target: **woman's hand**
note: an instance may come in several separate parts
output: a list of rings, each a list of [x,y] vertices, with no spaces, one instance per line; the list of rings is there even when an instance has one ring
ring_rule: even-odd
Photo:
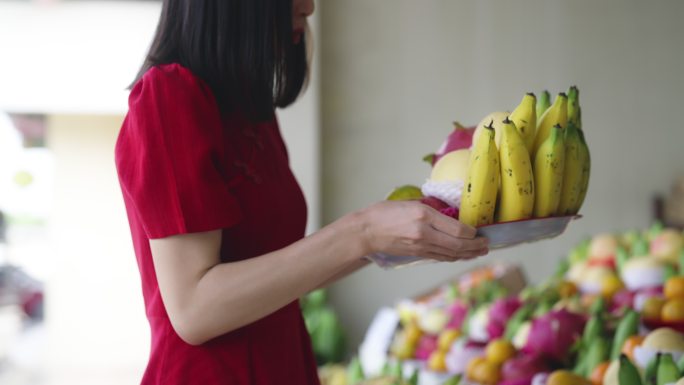
[[[363,237],[366,248],[371,253],[381,252],[392,255],[407,255],[443,261],[451,261],[474,258],[488,253],[488,242],[486,238],[476,236],[475,229],[443,214],[424,204],[415,201],[407,202],[386,201],[378,203],[360,212],[363,224]]]

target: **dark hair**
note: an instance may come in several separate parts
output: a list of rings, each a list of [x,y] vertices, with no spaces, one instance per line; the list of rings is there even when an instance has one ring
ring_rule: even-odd
[[[293,43],[292,0],[164,0],[159,24],[150,49],[134,83],[138,81],[148,69],[161,64],[177,63],[187,68],[204,81],[212,90],[222,113],[227,113],[237,109],[244,111],[252,120],[268,120],[272,118],[274,108],[288,106],[298,97],[306,82],[308,74],[306,46],[303,38],[298,45]]]

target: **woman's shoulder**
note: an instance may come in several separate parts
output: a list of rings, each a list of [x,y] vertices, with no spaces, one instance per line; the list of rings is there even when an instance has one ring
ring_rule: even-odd
[[[141,79],[144,82],[178,82],[182,81],[191,82],[200,82],[200,79],[189,69],[178,63],[169,63],[167,64],[159,64],[152,67],[144,73]]]
[[[198,102],[203,101],[208,102],[213,100],[213,95],[207,85],[196,75],[189,69],[177,63],[170,63],[156,65],[147,70],[132,88],[129,97],[129,108],[133,109],[138,104],[150,99],[168,101],[191,101]]]

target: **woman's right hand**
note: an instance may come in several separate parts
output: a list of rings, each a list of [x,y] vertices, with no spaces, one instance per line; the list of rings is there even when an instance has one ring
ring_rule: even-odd
[[[478,257],[488,253],[488,240],[483,237],[476,237],[476,230],[472,227],[464,224],[453,218],[447,216],[428,206],[416,201],[385,201],[373,205],[360,212],[363,228],[363,236],[365,245],[370,254],[380,252],[392,255],[414,256],[442,261],[453,261]]]

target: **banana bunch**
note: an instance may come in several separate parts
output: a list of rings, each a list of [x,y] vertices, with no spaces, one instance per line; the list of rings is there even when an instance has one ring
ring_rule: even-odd
[[[567,94],[562,92],[558,94],[553,104],[547,108],[538,102],[537,110],[540,115],[533,151],[535,179],[538,193],[538,198],[535,203],[534,217],[574,215],[578,213],[584,201],[588,188],[591,163],[589,150],[581,126],[581,109],[579,105],[579,90],[574,86],[569,89]]]
[[[578,88],[573,86],[566,93],[560,92],[551,105],[549,91],[544,91],[538,100],[533,93],[527,93],[512,113],[498,112],[490,114],[479,124],[474,134],[470,161],[460,209],[459,220],[472,226],[542,217],[573,215],[577,213],[583,204],[588,188],[591,164],[590,154],[582,129]]]

